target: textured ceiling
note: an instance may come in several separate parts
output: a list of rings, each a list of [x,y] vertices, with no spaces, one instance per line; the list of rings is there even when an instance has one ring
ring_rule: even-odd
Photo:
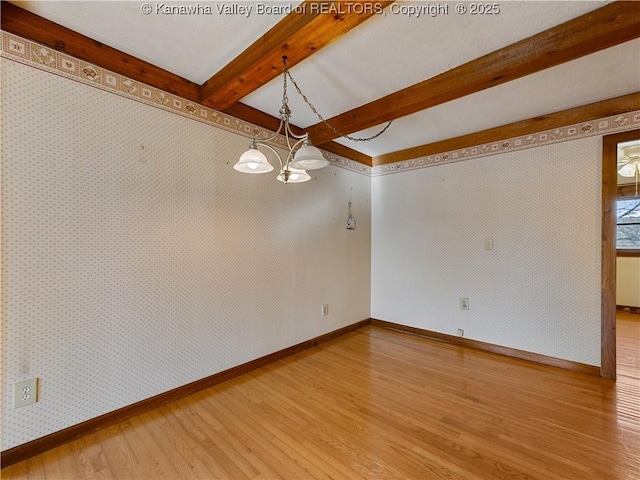
[[[175,2],[103,1],[91,0],[87,1],[21,1],[11,2],[31,12],[194,82],[201,84],[222,68],[252,43],[282,19],[283,15],[253,15],[247,18],[239,14],[218,15],[216,6],[222,7],[224,2]],[[163,6],[193,5],[210,6],[215,14],[175,15],[155,13]],[[141,7],[145,2],[152,6],[152,13],[146,15],[141,12]],[[241,2],[251,4],[256,2]]]
[[[640,89],[640,40],[634,40],[528,76],[395,120],[388,132],[389,136],[383,136],[359,146],[363,153],[374,156],[483,130],[490,128],[635,92]],[[369,136],[378,131],[380,126],[353,135],[355,136]],[[348,145],[352,143],[345,139],[336,139],[338,143]]]
[[[582,14],[604,4],[600,2],[514,2],[501,4],[501,13],[495,16],[465,16],[453,14],[433,18],[427,17],[417,18],[389,13],[385,16],[375,16],[333,44],[321,50],[299,65],[291,69],[292,74],[303,90],[324,116],[330,117],[419,82]],[[279,107],[277,103],[282,90],[281,79],[275,79],[242,101],[263,111]],[[296,116],[296,123],[303,127],[316,123],[317,119],[295,96],[291,96],[291,106]]]
[[[398,2],[292,68],[291,72],[303,91],[324,117],[328,118],[397,91],[603,6],[608,2],[586,1],[511,1],[499,3],[500,13],[493,15],[458,15],[452,2],[431,3],[448,7],[449,14],[416,17],[397,12],[402,6],[427,4],[423,2]],[[52,1],[46,2],[13,2],[29,11],[200,84],[217,72],[282,19],[284,15],[257,14],[258,2],[149,2],[153,13],[146,15],[141,12],[142,2]],[[354,143],[342,138],[336,141],[371,156],[376,156],[626,94],[640,91],[640,40],[634,40],[396,120],[388,131],[375,141]],[[243,103],[274,116],[278,115],[282,94],[282,78],[278,77],[242,99]],[[293,123],[303,128],[316,124],[318,120],[290,85],[289,97]],[[170,15],[158,13],[158,5],[208,5],[214,14]],[[262,4],[296,6],[298,2],[261,2]],[[366,136],[380,130],[378,126],[353,135]],[[235,7],[234,14],[220,14],[220,8]],[[239,7],[251,8],[251,15],[243,15]]]

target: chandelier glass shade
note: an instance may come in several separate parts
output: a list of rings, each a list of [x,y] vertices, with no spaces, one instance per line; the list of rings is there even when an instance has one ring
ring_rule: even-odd
[[[249,149],[243,153],[233,168],[238,171],[244,173],[267,173],[273,170],[274,167],[269,163],[266,157],[257,147],[254,142],[252,142]]]
[[[307,140],[303,142],[302,146],[299,148],[290,164],[291,167],[303,170],[314,170],[323,168],[329,164],[329,163],[323,156],[321,151]]]
[[[286,183],[302,183],[307,181],[311,179],[311,176],[304,170],[292,168],[290,166],[289,170],[289,174]],[[282,172],[276,177],[278,181],[285,183],[285,174],[286,173]]]
[[[279,112],[280,116],[280,124],[277,130],[271,137],[261,140],[253,137],[248,150],[242,154],[233,168],[241,173],[258,174],[271,172],[274,168],[265,155],[258,147],[266,148],[272,152],[279,161],[280,169],[277,179],[284,183],[301,183],[312,179],[305,171],[324,168],[330,164],[319,149],[313,146],[308,133],[298,135],[293,132],[290,125],[291,111],[288,106],[287,87],[287,76],[286,57],[283,57],[283,93],[282,106]],[[284,136],[288,152],[284,160],[277,150],[268,144],[280,135]]]

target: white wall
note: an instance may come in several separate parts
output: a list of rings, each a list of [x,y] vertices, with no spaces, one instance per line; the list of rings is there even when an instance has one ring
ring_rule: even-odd
[[[616,301],[617,305],[640,307],[640,258],[636,257],[617,257]]]
[[[302,185],[281,185],[273,174],[252,176],[236,173],[231,166],[248,146],[247,138],[42,71],[2,59],[2,256],[3,272],[2,375],[2,450],[12,447],[364,319],[370,316],[370,178],[335,166],[313,173],[314,180]],[[12,384],[35,376],[41,379],[40,401],[35,405],[12,410]],[[355,232],[345,228],[350,200],[358,223]],[[329,303],[329,317],[320,317],[322,303]]]
[[[593,365],[600,364],[600,334],[601,136],[583,139],[372,178],[372,317],[428,330],[454,335],[462,327],[467,338]],[[470,311],[460,311],[459,297],[470,298]],[[493,238],[494,249],[487,252],[483,241]],[[567,187],[580,184],[580,189]]]

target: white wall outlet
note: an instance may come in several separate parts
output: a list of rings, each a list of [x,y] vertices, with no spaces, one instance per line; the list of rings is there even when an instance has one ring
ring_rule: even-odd
[[[493,240],[492,238],[489,238],[485,239],[485,250],[493,250]]]
[[[20,382],[14,384],[14,398],[13,407],[14,409],[26,406],[38,402],[38,379],[36,378]]]
[[[458,337],[463,337],[464,335],[464,330],[462,329],[457,329],[457,333]]]
[[[328,316],[329,313],[328,304],[322,304],[321,309],[321,316],[324,317]]]
[[[463,310],[469,310],[469,299],[467,298],[460,298],[460,309]]]

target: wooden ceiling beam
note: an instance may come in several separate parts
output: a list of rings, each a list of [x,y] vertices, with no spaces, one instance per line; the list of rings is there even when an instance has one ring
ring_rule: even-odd
[[[1,30],[8,32],[44,45],[97,66],[195,102],[200,102],[200,86],[181,77],[108,46],[5,1],[1,1]],[[237,118],[271,130],[277,129],[280,120],[239,103],[227,113]],[[329,142],[322,146],[325,150],[369,166],[373,165],[371,157],[334,142]]]
[[[628,1],[617,1],[569,21],[469,62],[424,81],[334,117],[328,120],[333,127],[344,134],[354,133],[392,120],[490,88],[640,37],[640,2]],[[314,143],[320,145],[338,136],[321,121],[307,129]]]
[[[634,93],[602,101],[521,121],[474,133],[378,156],[373,158],[373,166],[379,166],[475,146],[561,127],[616,115],[633,111],[640,110],[640,92]]]
[[[287,55],[287,66],[292,67],[342,36],[374,15],[382,13],[382,9],[393,2],[389,1],[354,1],[318,2],[307,0],[295,8],[274,27],[255,42],[226,66],[203,84],[201,90],[201,103],[218,110],[224,111],[244,97],[281,74],[282,70],[282,56]]]
[[[5,1],[1,1],[0,24],[2,30],[47,46],[51,48],[87,62],[189,100],[199,102],[199,85],[172,73],[85,36]]]

